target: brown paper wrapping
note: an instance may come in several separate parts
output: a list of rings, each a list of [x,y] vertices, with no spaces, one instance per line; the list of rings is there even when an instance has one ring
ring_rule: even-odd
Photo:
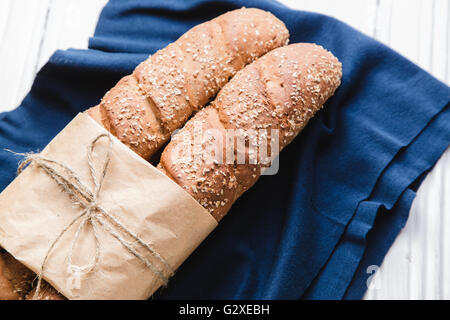
[[[164,258],[175,271],[180,265],[217,225],[215,219],[184,190],[163,174],[113,137],[113,144],[110,162],[99,197],[100,205]],[[80,214],[80,210],[52,179],[35,165],[29,165],[0,195],[0,245],[33,271],[39,272],[49,246],[73,218]],[[70,299],[145,299],[151,296],[163,283],[157,276],[108,232],[99,231],[100,255],[98,265],[89,273],[79,275],[68,269],[67,259],[77,225],[66,232],[49,256],[44,278],[66,297]],[[42,155],[65,164],[78,174],[84,184],[91,186],[91,180],[86,158],[87,148],[98,135],[108,132],[85,114],[80,114],[43,149]],[[84,265],[90,262],[95,255],[95,242],[90,228],[85,228],[73,254],[73,264]],[[101,147],[94,151],[94,163],[99,162],[104,155]]]

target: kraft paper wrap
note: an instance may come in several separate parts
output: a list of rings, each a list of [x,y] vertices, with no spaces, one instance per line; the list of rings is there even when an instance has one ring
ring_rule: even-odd
[[[163,174],[113,137],[111,158],[98,201],[102,207],[165,259],[175,271],[180,265],[217,225],[216,220],[184,190]],[[38,273],[49,247],[61,231],[80,213],[80,209],[44,171],[31,163],[0,195],[0,245],[33,271]],[[99,235],[100,251],[99,262],[91,272],[74,279],[73,270],[68,270],[68,257],[77,226],[73,225],[62,237],[48,258],[44,278],[66,297],[70,299],[147,299],[164,283],[143,262],[138,259],[110,234],[100,229]],[[72,169],[86,185],[92,186],[86,158],[87,148],[98,135],[108,132],[85,114],[80,114],[50,142],[40,155],[63,163]],[[90,263],[95,255],[95,241],[91,228],[84,228],[73,253],[72,264],[83,265]],[[107,143],[103,142],[95,148],[92,163],[101,165]],[[149,259],[160,269],[162,263]]]

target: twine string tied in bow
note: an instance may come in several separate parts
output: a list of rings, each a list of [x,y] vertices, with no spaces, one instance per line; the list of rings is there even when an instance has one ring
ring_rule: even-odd
[[[87,160],[90,176],[94,187],[92,192],[75,172],[63,163],[48,158],[38,153],[19,154],[26,157],[19,165],[18,170],[19,175],[31,163],[41,169],[72,199],[73,203],[81,207],[83,211],[67,224],[50,245],[44,257],[37,276],[37,284],[33,298],[38,299],[43,279],[50,255],[63,236],[79,221],[79,225],[72,240],[70,250],[67,257],[69,270],[77,270],[85,274],[92,271],[98,264],[101,253],[101,247],[99,239],[100,230],[105,231],[115,238],[125,249],[137,258],[161,280],[164,285],[168,282],[169,277],[173,275],[173,271],[170,265],[161,255],[142,240],[99,204],[98,199],[111,158],[113,139],[106,133],[96,137],[88,147]],[[78,266],[73,263],[73,255],[76,250],[76,246],[80,239],[83,230],[89,226],[92,227],[95,244],[95,254],[91,262],[83,266]],[[97,176],[92,157],[97,142],[103,138],[108,138],[108,147],[101,170],[99,179]],[[137,245],[162,265],[162,270],[156,266],[152,261],[136,249],[134,245]],[[124,236],[130,237],[133,241],[127,241]]]

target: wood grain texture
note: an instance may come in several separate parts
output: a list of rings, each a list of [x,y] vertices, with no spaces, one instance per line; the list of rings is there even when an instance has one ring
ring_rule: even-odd
[[[1,0],[0,8],[0,88],[2,88],[0,96],[0,111],[5,111],[13,109],[20,103],[31,87],[35,75],[56,49],[79,48],[86,48],[88,39],[93,33],[101,9],[108,0]]]
[[[412,206],[408,222],[389,251],[378,271],[372,279],[372,285],[366,294],[365,299],[450,299],[450,235],[447,231],[450,227],[450,149],[448,149],[421,185]],[[55,50],[71,47],[87,48],[87,40],[93,33],[99,13],[107,0],[1,0],[0,5],[0,97],[0,111],[10,110],[20,103],[30,87],[35,74]],[[386,44],[431,73],[445,83],[450,84],[450,0],[282,0],[287,5],[295,9],[319,12],[339,19]],[[372,277],[372,272],[368,269],[367,278]]]
[[[49,5],[49,1],[19,1],[8,0],[0,2],[0,10],[2,17],[0,27],[0,38],[1,42],[0,51],[0,72],[1,70],[0,84],[2,91],[0,98],[0,106],[4,109],[10,109],[16,105],[30,88],[35,74],[35,64],[36,58],[39,54],[39,50],[40,42],[44,34],[45,19],[47,11]]]

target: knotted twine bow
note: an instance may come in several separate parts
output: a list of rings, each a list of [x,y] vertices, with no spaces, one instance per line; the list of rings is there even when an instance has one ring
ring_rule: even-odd
[[[82,212],[77,216],[63,229],[52,243],[46,253],[37,276],[38,281],[33,299],[37,299],[39,295],[42,281],[50,254],[65,233],[77,222],[81,220],[71,244],[71,248],[67,258],[70,270],[78,270],[85,274],[89,273],[97,266],[101,252],[99,237],[99,230],[102,229],[114,237],[131,253],[144,263],[146,267],[152,271],[165,284],[167,284],[169,277],[173,275],[173,270],[166,260],[119,221],[99,205],[98,198],[105,177],[107,172],[112,150],[112,138],[107,134],[101,134],[94,139],[88,148],[87,157],[90,174],[94,187],[93,192],[84,184],[76,173],[63,163],[47,158],[39,154],[30,153],[24,154],[25,158],[19,165],[18,170],[18,174],[22,173],[26,166],[32,163],[36,165],[41,169],[61,187],[63,191],[69,195],[76,205],[78,205],[82,208]],[[92,262],[80,267],[72,263],[72,258],[77,243],[84,228],[90,225],[92,228],[95,241],[95,255]],[[92,156],[96,143],[102,138],[108,138],[109,142],[106,156],[103,165],[99,181],[97,180],[96,171],[93,165]],[[133,243],[126,240],[117,232],[120,231],[133,239],[142,248],[164,266],[165,270],[158,270],[152,262],[133,247]],[[103,222],[100,217],[106,218]]]

